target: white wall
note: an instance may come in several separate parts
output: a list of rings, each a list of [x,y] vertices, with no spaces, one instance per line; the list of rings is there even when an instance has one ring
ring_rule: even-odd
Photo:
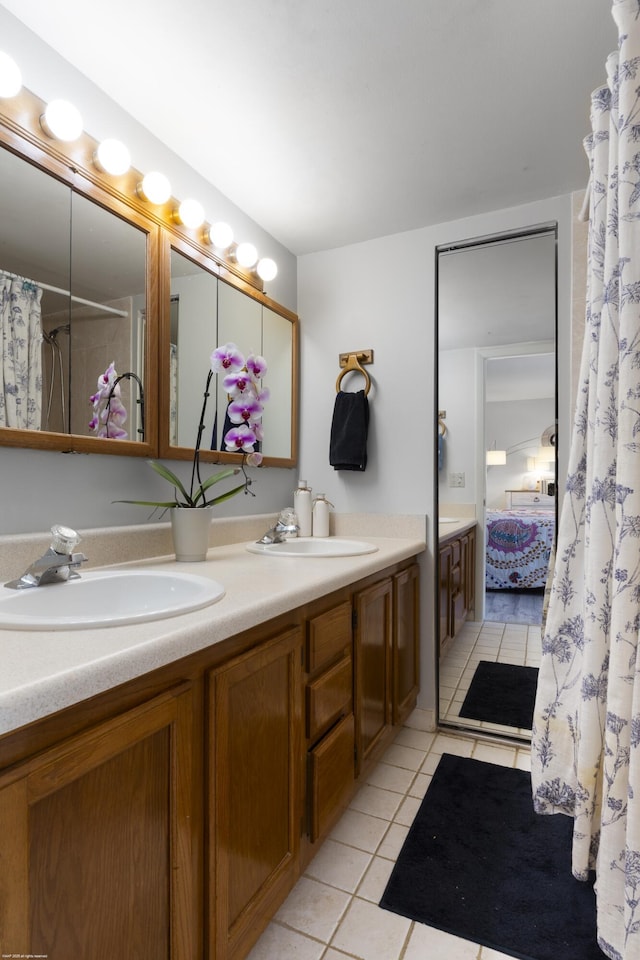
[[[3,49],[14,58],[22,70],[24,86],[46,101],[59,96],[71,100],[82,114],[86,131],[97,139],[113,135],[129,145],[133,166],[142,172],[158,167],[169,177],[175,197],[197,196],[204,205],[208,219],[228,219],[237,234],[255,243],[261,255],[275,258],[280,270],[276,279],[267,285],[266,291],[271,298],[295,312],[297,272],[296,258],[144,128],[2,7],[0,7],[0,28]],[[167,484],[154,475],[142,458],[92,455],[74,455],[0,447],[0,534],[46,531],[54,521],[82,528],[146,522],[149,512],[144,508],[111,504],[112,499],[144,499],[167,498]],[[253,472],[255,497],[236,497],[217,508],[220,516],[271,512],[289,503],[296,471],[269,468]],[[203,121],[215,123],[215,111],[204,112]],[[188,464],[180,463],[175,469],[186,477]]]
[[[438,473],[439,485],[439,502],[450,504],[475,504],[477,500],[476,465],[479,452],[476,434],[475,406],[478,387],[476,380],[477,366],[475,348],[441,351],[439,359],[439,409],[445,412],[447,433],[443,445],[443,467]],[[451,487],[451,476],[455,473],[464,475],[464,487]]]
[[[537,457],[542,434],[546,428],[554,423],[555,407],[552,397],[533,400],[517,400],[494,402],[487,402],[485,406],[485,424],[487,441],[492,444],[495,440],[495,448],[507,450],[507,461],[505,465],[487,467],[486,494],[486,506],[490,509],[504,509],[506,505],[505,490],[525,489],[525,478],[534,478],[528,471],[527,458]],[[553,479],[553,473],[543,473],[544,478]],[[512,447],[518,448],[511,452]]]
[[[417,513],[432,516],[434,500],[434,441],[437,411],[434,399],[435,246],[554,221],[558,221],[559,300],[560,435],[569,436],[569,365],[571,257],[571,197],[563,196],[301,257],[298,266],[298,303],[302,335],[301,353],[300,472],[315,489],[324,491],[339,511],[361,510],[377,513]],[[332,471],[328,459],[329,436],[340,352],[373,348],[374,364],[369,369],[374,385],[370,393],[371,423],[368,466],[364,473]],[[421,705],[426,709],[435,708],[434,537],[432,522],[429,551],[423,562],[422,609],[423,619]],[[560,477],[566,475],[566,451],[561,451]],[[354,375],[352,384],[343,380],[344,389],[357,389]]]

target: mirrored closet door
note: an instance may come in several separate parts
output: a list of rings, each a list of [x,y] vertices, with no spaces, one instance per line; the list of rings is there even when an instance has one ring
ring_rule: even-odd
[[[529,739],[540,651],[544,595],[556,519],[556,225],[546,224],[512,234],[483,238],[437,249],[437,312],[438,402],[436,491],[439,537],[436,592],[439,599],[439,724],[521,739]]]

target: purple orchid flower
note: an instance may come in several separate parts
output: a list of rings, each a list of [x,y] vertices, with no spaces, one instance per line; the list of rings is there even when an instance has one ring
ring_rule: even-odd
[[[263,378],[267,371],[267,365],[264,357],[251,354],[247,357],[246,365],[247,371],[252,375],[255,380],[259,380]]]
[[[227,450],[234,452],[255,453],[253,447],[257,438],[254,432],[247,424],[243,424],[230,430],[224,435],[224,440]]]
[[[102,375],[97,378],[97,391],[88,398],[93,407],[94,414],[89,423],[89,430],[101,438],[118,439],[127,439],[129,434],[121,427],[127,418],[127,411],[122,402],[120,386],[117,382],[118,376],[113,360]]]
[[[246,394],[256,395],[256,387],[250,375],[244,369],[237,372],[232,373],[224,377],[223,384],[224,388],[230,396],[235,397]]]
[[[210,359],[211,369],[213,373],[228,373],[232,371],[241,370],[245,364],[244,356],[239,350],[235,343],[230,342],[222,346],[216,348],[211,354]]]
[[[263,410],[262,406],[251,392],[247,392],[229,403],[228,414],[230,419],[234,424],[245,423],[252,423],[261,418]]]

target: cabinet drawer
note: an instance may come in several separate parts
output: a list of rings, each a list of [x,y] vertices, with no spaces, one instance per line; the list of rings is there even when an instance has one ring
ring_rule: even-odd
[[[513,507],[554,508],[555,504],[555,499],[547,494],[535,491],[507,491],[507,505]]]
[[[344,713],[351,712],[352,706],[352,693],[353,685],[352,660],[350,656],[344,658],[312,682],[307,685],[306,693],[307,701],[307,738],[313,741],[337,719]]]
[[[352,638],[352,610],[350,601],[346,601],[309,621],[307,637],[307,670],[310,674],[325,664],[329,663],[347,647],[351,648]]]
[[[310,771],[310,818],[309,829],[311,842],[316,841],[337,818],[350,799],[355,775],[354,766],[354,716],[350,713],[333,729],[309,755]]]

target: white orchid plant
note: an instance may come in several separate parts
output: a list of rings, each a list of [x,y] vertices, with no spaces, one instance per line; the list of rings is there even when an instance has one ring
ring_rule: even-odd
[[[269,390],[260,384],[267,371],[267,366],[263,357],[252,354],[245,358],[235,343],[230,342],[214,350],[211,355],[193,458],[190,486],[188,490],[174,473],[157,460],[147,461],[153,470],[174,486],[174,499],[165,501],[119,501],[160,508],[201,508],[219,504],[242,492],[253,495],[249,488],[252,482],[245,471],[245,466],[260,466],[263,454],[254,448],[263,440],[262,417],[264,405],[269,398]],[[223,443],[225,451],[243,453],[242,466],[222,470],[203,481],[200,470],[200,454],[202,435],[205,428],[205,416],[211,381],[215,374],[223,375],[222,384],[229,398],[227,413],[233,426],[224,434]],[[207,494],[213,485],[241,472],[245,478],[241,484],[213,498]]]

